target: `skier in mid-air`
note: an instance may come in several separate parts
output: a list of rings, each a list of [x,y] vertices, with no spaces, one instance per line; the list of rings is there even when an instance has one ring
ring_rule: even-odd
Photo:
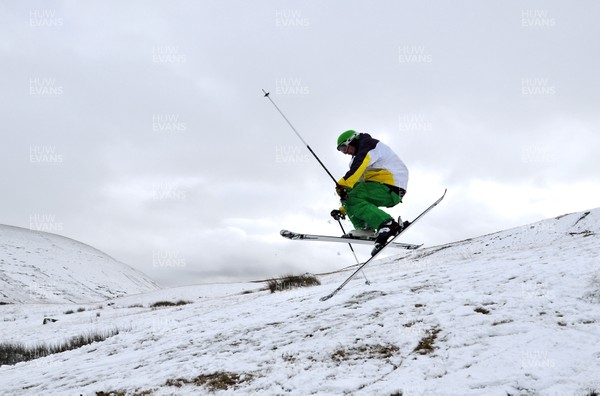
[[[331,212],[331,216],[337,220],[344,219],[346,214],[356,229],[349,233],[351,237],[375,238],[375,251],[386,243],[390,237],[398,235],[407,224],[400,224],[390,215],[378,207],[392,207],[401,202],[407,190],[408,176],[408,169],[401,159],[396,155],[390,147],[366,133],[358,133],[352,129],[342,133],[337,139],[337,150],[352,157],[349,171],[337,182],[336,191],[341,198],[342,207]]]

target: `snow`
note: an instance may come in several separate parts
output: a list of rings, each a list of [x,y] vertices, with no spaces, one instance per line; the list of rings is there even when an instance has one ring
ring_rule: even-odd
[[[377,261],[365,268],[372,285],[357,277],[329,301],[319,302],[319,298],[329,293],[349,275],[351,269],[320,277],[322,285],[270,294],[261,283],[202,285],[158,290],[87,304],[13,304],[0,306],[0,334],[2,341],[55,342],[86,331],[120,329],[120,334],[82,348],[10,366],[0,366],[0,388],[3,394],[77,394],[92,395],[100,391],[148,392],[153,395],[210,393],[208,386],[182,382],[180,387],[166,385],[168,380],[191,379],[217,372],[237,373],[243,380],[215,394],[301,394],[506,395],[586,395],[592,390],[600,391],[600,208],[446,245],[406,252]],[[175,307],[149,308],[154,302],[188,300],[190,304]],[[435,333],[430,354],[415,350],[420,342]],[[58,322],[42,326],[43,317],[57,318]],[[83,312],[64,313],[77,307],[86,308]],[[315,243],[314,249],[327,248]]]
[[[0,225],[0,302],[21,303],[44,303],[77,302],[86,303],[105,300],[109,298],[130,294],[146,292],[157,289],[158,285],[141,273],[92,247],[68,238],[44,232],[4,225]]]

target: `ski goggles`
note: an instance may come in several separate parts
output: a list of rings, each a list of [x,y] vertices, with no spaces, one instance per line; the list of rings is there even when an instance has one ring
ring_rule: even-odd
[[[337,148],[337,150],[345,154],[346,154],[348,149],[349,143],[343,142],[345,143],[340,144]]]
[[[357,137],[357,134],[354,134],[351,136],[346,140],[337,146],[337,150],[345,154],[347,153],[348,147],[351,142]]]

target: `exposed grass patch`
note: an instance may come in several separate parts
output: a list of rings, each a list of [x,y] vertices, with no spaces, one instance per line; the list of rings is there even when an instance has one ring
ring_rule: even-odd
[[[166,301],[159,301],[154,303],[149,307],[152,308],[164,307],[179,306],[185,305],[191,303],[190,301],[180,300],[176,302]]]
[[[371,290],[373,291],[369,291],[361,293],[348,300],[344,305],[345,308],[352,307],[355,305],[358,305],[371,300],[375,298],[386,296],[387,294],[381,291],[375,290]]]
[[[278,279],[269,280],[268,285],[269,290],[273,293],[277,291],[289,290],[294,288],[316,286],[320,285],[321,283],[314,275],[308,274],[302,275],[288,275]]]
[[[431,354],[434,350],[434,345],[438,335],[438,333],[442,330],[437,327],[434,327],[426,332],[425,336],[420,340],[418,344],[413,351],[422,355]]]
[[[479,307],[474,309],[475,312],[487,315],[490,314],[490,311],[482,307]]]
[[[404,327],[409,328],[418,323],[422,323],[424,321],[422,320],[414,320],[409,322],[408,322],[402,325]]]
[[[247,295],[264,291],[269,290],[269,289],[268,285],[267,287],[263,287],[258,289],[251,289],[245,290],[240,293],[240,295]],[[268,280],[262,280],[264,281],[259,281],[261,282],[265,282]]]
[[[426,289],[430,289],[431,287],[431,285],[429,285],[425,284],[425,285],[416,286],[411,288],[410,289],[411,292],[415,293],[422,290]]]
[[[99,391],[94,394],[97,396],[147,396],[152,395],[153,392],[150,390],[145,390],[133,391],[135,392],[131,393],[128,391],[123,391],[117,390],[115,391]]]
[[[20,362],[28,361],[58,353],[76,349],[96,342],[100,342],[119,333],[119,329],[115,329],[101,333],[90,333],[73,337],[67,341],[57,344],[49,345],[45,344],[41,344],[33,346],[26,346],[21,343],[0,343],[0,365],[13,365]]]
[[[357,347],[345,349],[341,348],[336,350],[331,356],[332,359],[338,362],[346,360],[354,360],[361,359],[365,360],[370,359],[388,359],[395,355],[399,350],[398,346],[391,344],[384,345],[378,344],[374,345],[364,345]]]
[[[218,371],[210,374],[203,374],[191,379],[180,378],[167,380],[165,384],[168,386],[173,386],[179,388],[185,385],[189,385],[206,386],[210,392],[214,392],[220,390],[226,390],[237,386],[245,382],[251,381],[254,377],[250,374],[241,374],[229,372]]]
[[[493,322],[492,325],[493,326],[502,325],[500,324],[505,324],[513,322],[513,320],[511,319],[504,319],[506,320],[497,321]]]
[[[0,305],[8,305],[12,303],[0,301]]]
[[[83,312],[87,310],[83,307],[79,307],[77,310],[77,312]]]
[[[582,235],[584,237],[588,237],[594,235],[595,235],[592,231],[586,230],[579,232],[569,232],[569,235],[574,236],[578,235]]]
[[[281,356],[284,362],[289,363],[291,364],[296,362],[297,358],[294,354],[290,353],[283,353]]]
[[[76,311],[72,310],[68,310],[63,313],[65,314],[72,314]]]

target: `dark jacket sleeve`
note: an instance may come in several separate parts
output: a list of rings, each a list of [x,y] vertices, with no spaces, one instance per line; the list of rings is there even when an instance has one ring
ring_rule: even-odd
[[[368,153],[373,149],[374,149],[379,142],[377,139],[372,138],[369,134],[364,133],[359,135],[358,142],[357,151],[353,158],[351,166],[349,170],[340,181],[339,184],[347,186],[352,188],[356,182],[362,175],[368,165],[369,159]]]

